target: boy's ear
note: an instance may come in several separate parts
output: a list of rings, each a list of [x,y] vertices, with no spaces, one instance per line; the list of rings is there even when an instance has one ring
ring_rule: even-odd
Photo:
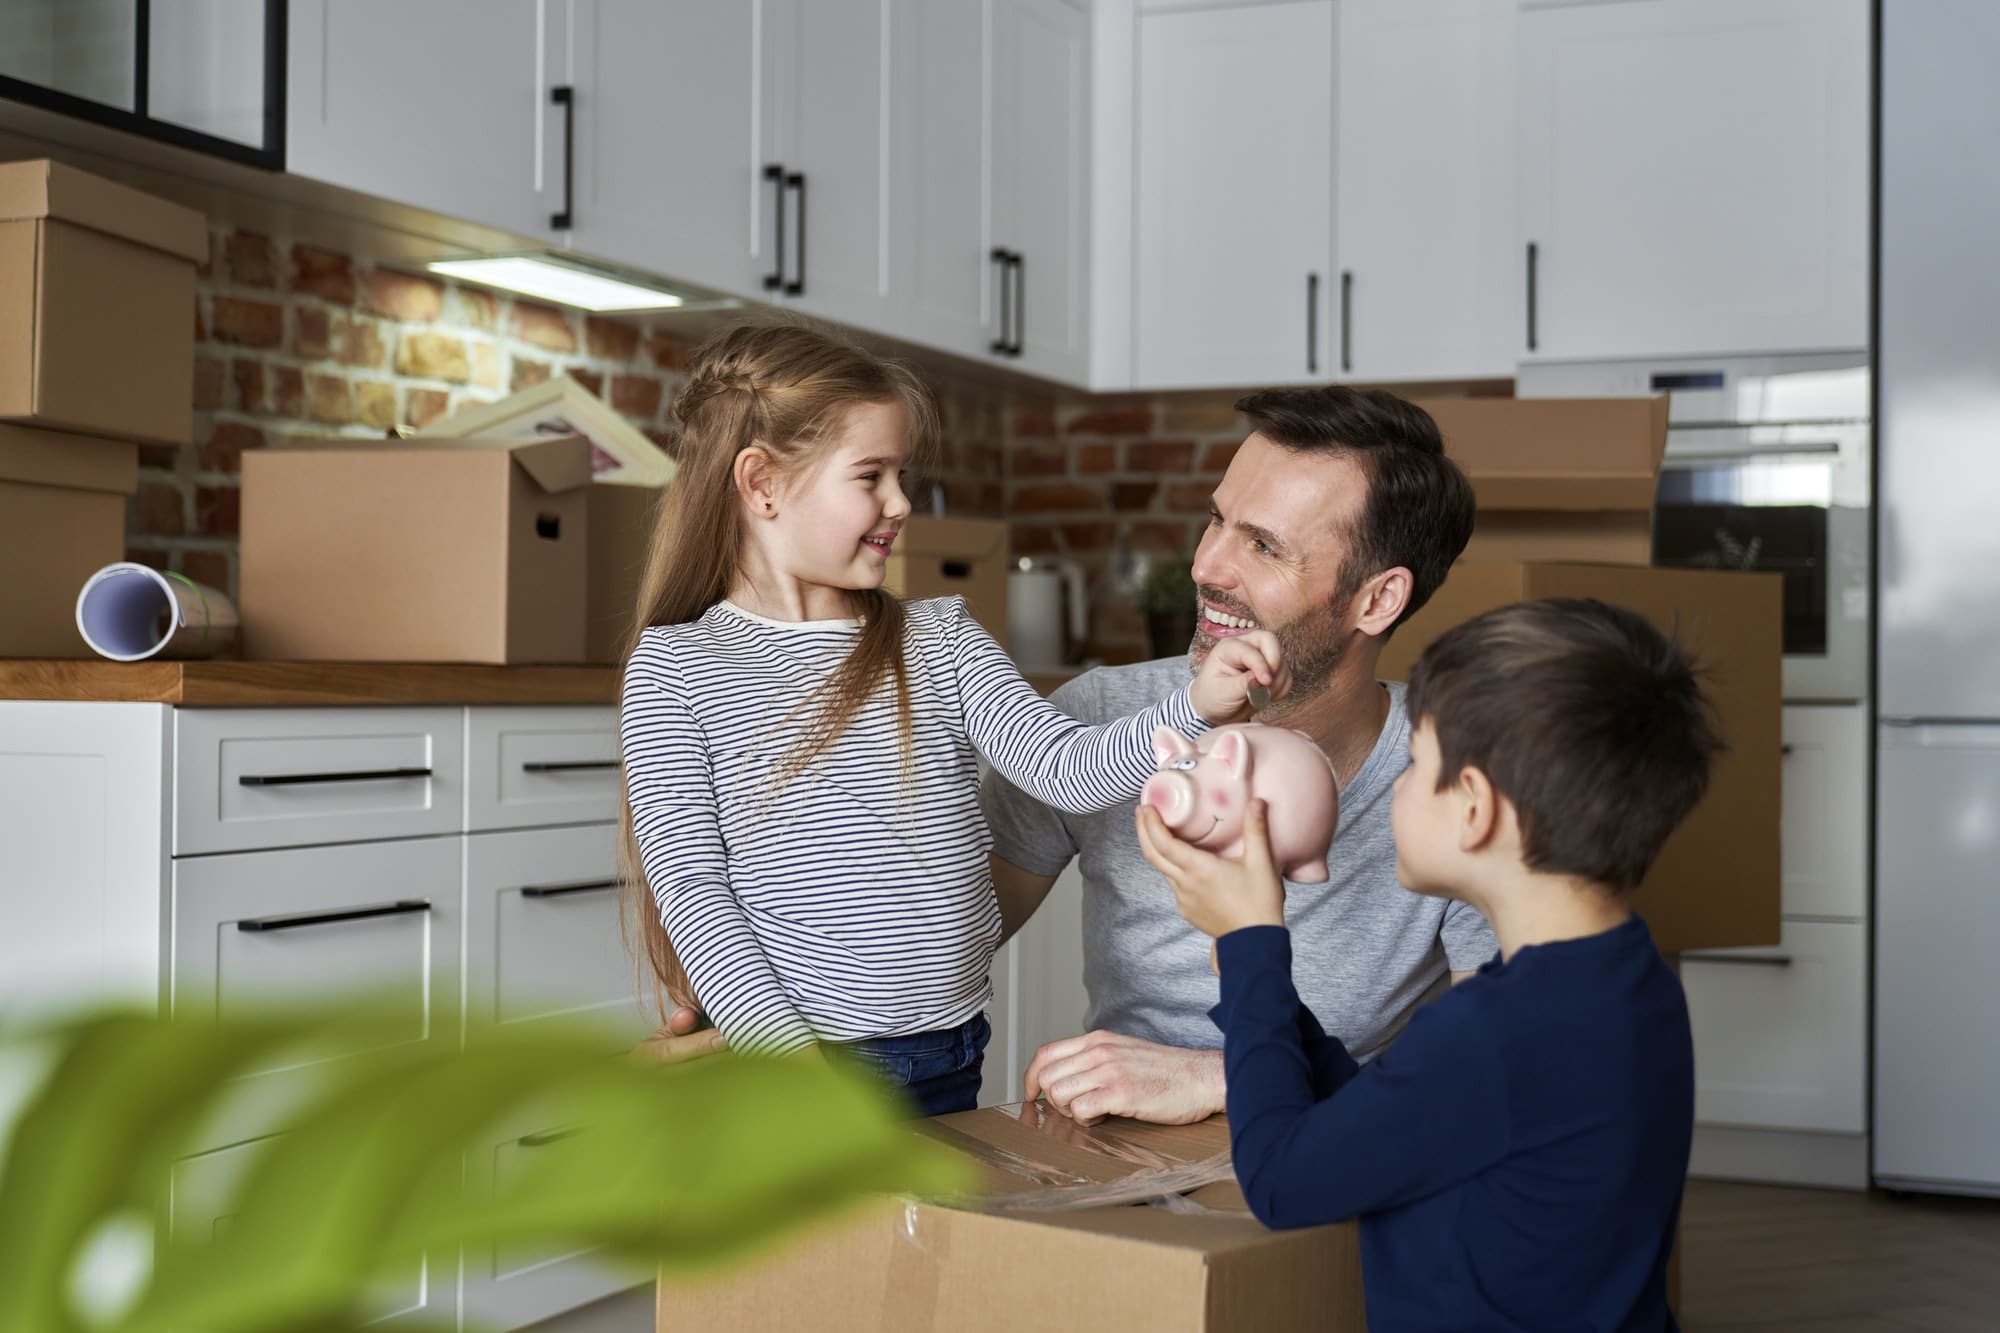
[[[1504,799],[1484,771],[1469,764],[1460,771],[1454,788],[1460,800],[1460,851],[1469,854],[1486,850],[1497,840],[1505,821],[1501,806]]]
[[[765,515],[774,511],[776,501],[777,471],[769,454],[760,446],[753,445],[740,451],[733,462],[733,477],[740,500],[755,515]]]

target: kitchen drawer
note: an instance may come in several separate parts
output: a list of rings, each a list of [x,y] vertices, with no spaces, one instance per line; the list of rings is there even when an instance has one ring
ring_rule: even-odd
[[[364,993],[387,1008],[369,1047],[330,1047],[307,1058],[286,1054],[256,1068],[226,1118],[209,1131],[208,1143],[227,1143],[270,1132],[284,1122],[289,1106],[344,1057],[412,1042],[441,1042],[454,1049],[459,1039],[461,838],[455,837],[250,853],[175,861],[172,867],[170,1009],[175,1018],[195,1021],[264,1015],[287,1006],[311,1007]]]
[[[1806,706],[1794,705],[1783,708],[1782,815],[1782,912],[1787,916],[1863,918],[1867,911],[1867,719],[1864,705]]]
[[[621,934],[616,883],[616,827],[602,825],[477,834],[466,837],[465,886],[467,1021],[473,1033],[483,1023],[519,1025],[554,1019],[593,1023],[605,1029],[607,1049],[620,1050],[658,1025],[643,999]]]
[[[222,1236],[233,1220],[232,1206],[242,1183],[259,1154],[274,1139],[267,1138],[234,1144],[175,1161],[170,1174],[170,1232],[176,1244],[202,1244]],[[435,1327],[438,1319],[448,1321],[456,1303],[450,1283],[431,1281],[430,1264],[419,1261],[410,1272],[390,1276],[372,1294],[367,1304],[374,1315],[369,1327],[391,1329],[404,1322]]]
[[[609,707],[475,707],[468,710],[467,828],[473,831],[618,820],[621,790],[617,709]]]
[[[1867,939],[1863,924],[1786,921],[1780,947],[1682,955],[1681,973],[1694,1029],[1697,1084],[1697,1120],[1706,1124],[1775,1129],[1852,1133],[1866,1131],[1866,1071]]]
[[[183,856],[458,832],[463,814],[463,711],[456,708],[322,708],[318,709],[182,710],[175,711],[174,856]]]
[[[463,1251],[461,1284],[463,1321],[466,1325],[506,1331],[534,1323],[649,1280],[649,1275],[611,1269],[596,1261],[589,1247],[557,1253],[526,1254],[482,1246]],[[466,1187],[474,1193],[508,1186],[533,1160],[534,1155],[566,1132],[560,1125],[508,1132],[466,1156]]]

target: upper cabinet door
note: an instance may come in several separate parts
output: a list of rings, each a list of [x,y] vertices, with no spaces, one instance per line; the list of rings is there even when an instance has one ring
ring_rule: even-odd
[[[1058,0],[993,0],[994,36],[992,146],[993,156],[992,245],[1013,255],[1010,264],[989,270],[996,304],[1003,275],[1008,285],[1003,318],[991,325],[1013,364],[1028,372],[1075,383],[1085,383],[1089,374],[1090,16]]]
[[[1853,349],[1867,346],[1869,93],[1869,0],[1625,0],[1621,3],[1528,8],[1521,17],[1522,278],[1534,270],[1523,355],[1559,359]]]
[[[1337,370],[1342,377],[1374,381],[1512,377],[1521,347],[1525,301],[1515,187],[1514,88],[1517,0],[1341,0],[1339,12],[1337,275],[1333,292]]]
[[[1138,20],[1135,338],[1137,388],[1161,388],[1307,381],[1331,376],[1328,310],[1332,309],[1334,6],[1332,0],[1298,0],[1292,3],[1142,13]]]
[[[290,7],[286,155],[289,171],[380,197],[533,237],[553,236],[552,215],[563,207],[564,109],[551,101],[567,65],[559,22],[563,6],[530,0],[293,0]],[[469,56],[467,42],[476,38],[477,57]]]
[[[574,0],[573,55],[578,150],[573,242],[579,250],[741,296],[766,298],[760,277],[772,268],[774,186],[763,181],[757,119],[760,0]]]
[[[769,186],[768,202],[783,209],[779,222],[784,239],[781,286],[768,293],[829,319],[873,329],[882,327],[889,282],[888,225],[890,118],[885,7],[881,0],[763,0],[764,48],[761,73],[765,164],[782,167],[783,179]]]
[[[891,206],[887,219],[890,260],[890,302],[885,331],[958,355],[988,357],[997,334],[990,324],[997,292],[988,215],[991,192],[992,29],[995,0],[892,0],[890,119],[891,147]]]

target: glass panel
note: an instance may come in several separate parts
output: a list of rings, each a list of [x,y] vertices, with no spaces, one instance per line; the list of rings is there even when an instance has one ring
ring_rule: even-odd
[[[150,11],[149,114],[155,119],[253,147],[265,147],[265,0],[155,0]]]
[[[0,5],[0,74],[127,111],[134,110],[136,6],[132,0],[5,0]]]

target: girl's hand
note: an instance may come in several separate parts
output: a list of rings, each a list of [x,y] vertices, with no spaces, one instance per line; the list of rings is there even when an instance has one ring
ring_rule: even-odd
[[[1138,831],[1142,854],[1172,885],[1180,913],[1193,927],[1214,938],[1254,925],[1285,925],[1283,882],[1274,865],[1268,839],[1265,801],[1253,800],[1245,814],[1244,849],[1241,861],[1230,861],[1180,840],[1168,829],[1155,809],[1143,805],[1138,812]]]
[[[1268,690],[1271,699],[1281,698],[1290,687],[1290,677],[1277,639],[1269,630],[1259,630],[1218,640],[1210,650],[1192,686],[1191,695],[1196,712],[1213,727],[1249,720],[1256,711],[1249,701],[1249,689],[1254,685]]]

